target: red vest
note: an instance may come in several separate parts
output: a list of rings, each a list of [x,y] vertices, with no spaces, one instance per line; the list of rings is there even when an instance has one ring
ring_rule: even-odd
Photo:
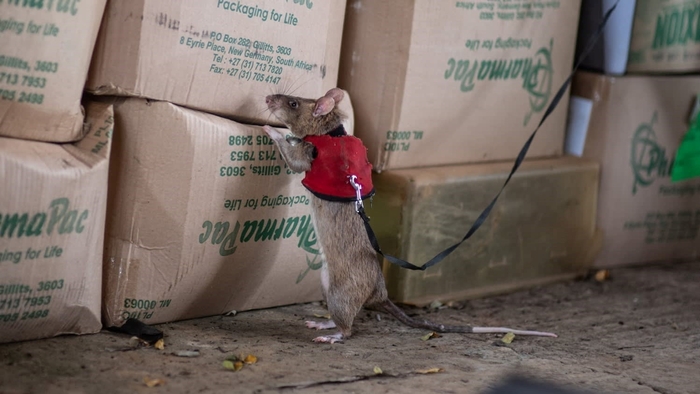
[[[372,196],[375,192],[372,181],[372,166],[367,157],[367,150],[360,139],[349,135],[334,136],[324,135],[320,136],[308,136],[303,139],[316,147],[317,156],[312,160],[311,169],[307,171],[302,183],[309,191],[319,198],[330,201],[356,201],[356,192],[349,181],[349,175],[357,176],[356,182],[362,186],[361,192],[363,200]]]

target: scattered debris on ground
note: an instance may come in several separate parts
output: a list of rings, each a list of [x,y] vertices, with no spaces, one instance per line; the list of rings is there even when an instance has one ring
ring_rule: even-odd
[[[389,316],[377,320],[377,312],[360,311],[353,336],[342,343],[330,345],[310,342],[318,333],[306,328],[303,321],[328,314],[320,302],[157,325],[152,328],[162,333],[147,330],[152,343],[122,332],[104,331],[97,335],[61,337],[0,346],[0,393],[49,392],[81,392],[128,393],[151,392],[186,393],[209,392],[244,392],[267,393],[292,391],[315,392],[403,392],[407,393],[452,392],[484,393],[514,374],[529,376],[574,389],[584,389],[599,393],[693,393],[700,387],[700,313],[700,262],[613,270],[601,282],[594,273],[580,281],[545,286],[504,296],[453,303],[436,303],[424,309],[405,307],[410,314],[453,324],[495,325],[528,328],[536,327],[556,332],[560,338],[523,337],[500,334],[439,334],[405,327]]]

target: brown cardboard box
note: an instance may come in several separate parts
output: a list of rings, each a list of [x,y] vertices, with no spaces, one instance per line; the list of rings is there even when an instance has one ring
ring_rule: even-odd
[[[0,1],[0,38],[3,44],[0,48],[0,135],[26,139],[54,142],[68,142],[83,138],[83,110],[81,106],[81,97],[101,19],[104,11],[106,0],[89,1]]]
[[[224,313],[233,310],[244,310],[320,300],[320,257],[307,192],[300,182],[304,175],[289,173],[276,148],[260,127],[242,124],[168,103],[129,98],[115,103],[116,134],[111,176],[106,237],[104,317],[108,325],[119,324],[127,317],[134,317],[150,324]],[[343,107],[352,118],[350,101]]]
[[[580,0],[499,2],[469,1],[388,0],[384,1],[352,1],[348,6],[343,40],[339,86],[349,91],[355,99],[357,134],[368,147],[370,160],[377,171],[412,167],[514,159],[536,126],[555,93],[571,71],[576,39]],[[561,155],[564,136],[567,96],[543,126],[529,151],[529,158]]]
[[[600,234],[596,229],[597,188],[599,181],[599,165],[593,161],[569,157],[525,161],[506,187],[488,218],[477,232],[440,263],[424,271],[410,271],[385,262],[384,268],[389,296],[399,302],[425,306],[435,300],[446,301],[490,295],[576,277],[590,269],[598,249]],[[406,259],[416,265],[422,265],[441,251],[461,240],[482,211],[491,201],[505,181],[512,167],[511,162],[501,162],[385,171],[375,177],[376,196],[372,207],[367,209],[382,249],[391,254]]]
[[[698,22],[700,11],[700,0],[636,0],[636,4],[627,70],[634,73],[689,72],[700,70],[700,26]]]
[[[601,162],[601,180],[599,201],[598,222],[605,236],[601,253],[596,262],[598,268],[679,259],[695,259],[700,251],[700,178],[671,183],[670,172],[676,150],[689,127],[688,120],[696,96],[700,91],[700,76],[667,76],[663,77],[633,76],[614,78],[583,72],[576,75],[572,90],[572,115],[568,139],[571,151]]]
[[[260,97],[272,92],[285,92],[308,97],[319,97],[336,84],[345,5],[346,0],[328,1],[298,0],[294,1],[252,0],[247,2],[223,0],[121,0],[108,3],[86,89],[97,94],[135,96],[157,99],[255,124],[270,122],[282,126],[269,113]]]
[[[0,137],[0,174],[3,191],[0,195],[0,342],[7,342],[42,338],[65,334],[82,334],[99,332],[101,326],[100,317],[104,226],[107,197],[107,181],[113,122],[112,108],[103,104],[90,103],[87,108],[86,126],[90,130],[82,140],[73,144],[54,144]]]

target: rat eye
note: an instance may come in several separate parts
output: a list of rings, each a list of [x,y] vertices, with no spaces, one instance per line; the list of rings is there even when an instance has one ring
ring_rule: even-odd
[[[296,101],[292,100],[293,101],[289,101],[289,106],[292,108],[296,108],[298,107],[298,103]]]

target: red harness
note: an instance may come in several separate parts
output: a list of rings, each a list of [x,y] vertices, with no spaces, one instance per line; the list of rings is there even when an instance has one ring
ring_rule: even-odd
[[[311,163],[311,169],[307,171],[302,183],[309,191],[319,198],[330,201],[356,201],[356,192],[349,181],[349,176],[353,175],[357,177],[356,182],[361,186],[362,199],[372,197],[375,192],[372,181],[372,166],[367,157],[367,150],[360,139],[353,136],[348,135],[342,130],[343,135],[333,136],[328,134],[320,136],[306,136],[304,140],[315,145],[317,155]]]

